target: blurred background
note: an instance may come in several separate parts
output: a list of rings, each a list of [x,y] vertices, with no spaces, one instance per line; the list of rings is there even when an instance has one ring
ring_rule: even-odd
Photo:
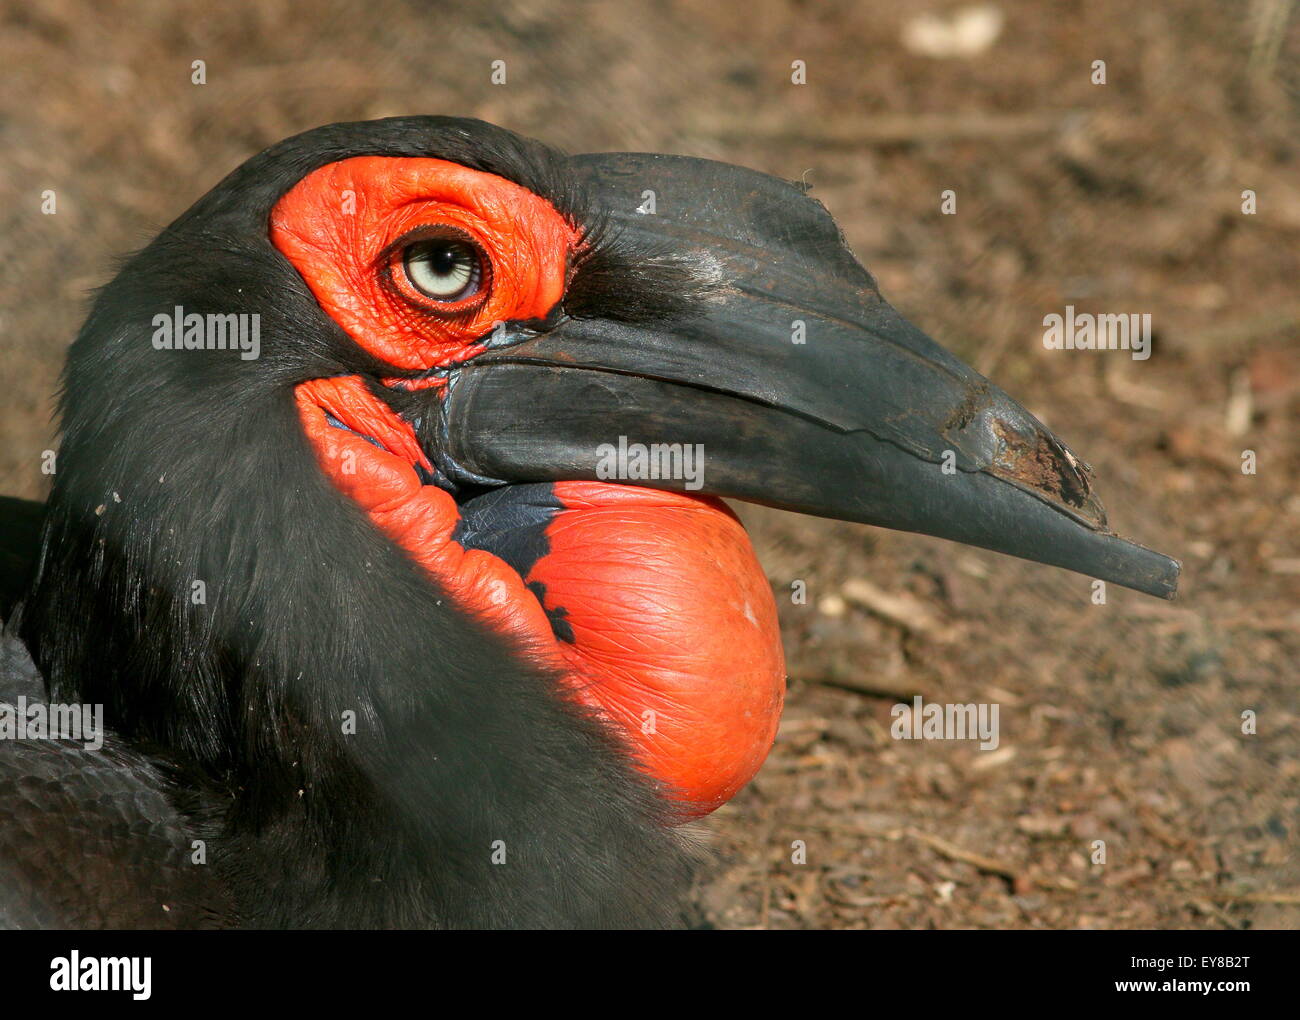
[[[778,598],[791,677],[787,713],[775,748],[760,777],[705,825],[714,853],[696,895],[706,921],[724,927],[1300,927],[1300,577],[1297,415],[1300,393],[1300,17],[1291,0],[991,0],[590,3],[545,0],[460,4],[406,2],[108,3],[0,1],[0,493],[41,497],[41,452],[56,445],[51,412],[65,349],[117,256],[142,244],[244,159],[286,135],[327,122],[413,113],[475,115],[572,151],[649,149],[722,159],[809,184],[901,312],[1009,391],[1092,463],[1115,529],[1184,561],[1182,595],[1171,604],[1112,587],[1097,606],[1089,579],[929,539],[741,507]],[[890,707],[919,693],[929,701],[998,703],[1001,746],[890,739]],[[1072,303],[1078,311],[1151,313],[1155,354],[1044,351],[1043,317]],[[956,214],[939,211],[944,190],[956,193]],[[57,213],[41,214],[44,191],[56,192]],[[206,84],[192,84],[193,61],[205,61]],[[505,61],[506,84],[492,84],[493,61]],[[1242,474],[1244,450],[1255,451],[1257,473]],[[1242,734],[1245,710],[1256,712],[1257,733]],[[795,840],[806,845],[806,864],[791,863]]]

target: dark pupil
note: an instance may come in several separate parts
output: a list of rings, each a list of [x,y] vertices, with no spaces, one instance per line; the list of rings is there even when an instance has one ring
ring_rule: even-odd
[[[451,243],[434,246],[428,261],[436,275],[445,276],[450,274],[464,258],[463,246]]]

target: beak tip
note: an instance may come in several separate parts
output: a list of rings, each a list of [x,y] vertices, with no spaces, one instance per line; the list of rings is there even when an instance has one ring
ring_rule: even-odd
[[[1177,598],[1179,584],[1181,580],[1182,566],[1181,561],[1171,558],[1167,558],[1169,567],[1168,576],[1168,590],[1161,596],[1170,602]]]
[[[1129,542],[1116,536],[1114,540],[1124,545],[1124,569],[1121,575],[1113,578],[1115,582],[1138,591],[1170,601],[1176,599],[1182,571],[1182,562],[1143,546]]]

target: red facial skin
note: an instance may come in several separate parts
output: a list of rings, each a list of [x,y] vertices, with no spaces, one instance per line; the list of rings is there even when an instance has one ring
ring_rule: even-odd
[[[273,209],[270,239],[296,267],[325,311],[363,348],[400,369],[419,370],[463,361],[479,353],[495,322],[543,317],[563,296],[571,255],[580,243],[577,233],[545,200],[504,179],[436,159],[358,157],[325,166],[302,179]],[[407,282],[394,244],[420,228],[442,226],[470,237],[487,255],[491,264],[478,294],[449,305],[425,297]]]
[[[783,700],[785,671],[772,593],[741,524],[718,500],[605,483],[566,482],[553,487],[563,506],[546,529],[550,549],[523,578],[502,559],[485,550],[465,549],[452,539],[460,513],[450,493],[421,483],[414,466],[429,467],[411,427],[354,377],[311,380],[295,389],[300,419],[325,475],[460,606],[515,644],[523,656],[558,673],[571,698],[598,710],[630,746],[643,770],[667,788],[683,821],[706,814],[727,801],[756,773],[773,742]],[[281,200],[272,215],[271,239],[298,269],[323,307],[359,345],[402,371],[450,366],[475,356],[495,322],[544,317],[561,298],[579,236],[548,203],[509,181],[439,160],[362,157],[330,165],[309,175]],[[418,229],[451,225],[471,237],[490,260],[480,293],[452,306],[422,296],[405,279],[396,242]],[[575,641],[557,640],[545,609],[563,607]],[[544,584],[546,607],[526,585]],[[344,192],[352,192],[355,212],[346,212]],[[352,430],[331,427],[326,412]]]

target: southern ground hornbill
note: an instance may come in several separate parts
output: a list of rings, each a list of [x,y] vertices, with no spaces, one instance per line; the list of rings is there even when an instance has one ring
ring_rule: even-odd
[[[1178,564],[1110,534],[1086,466],[1026,411],[891,310],[821,204],[781,179],[703,159],[626,153],[569,156],[476,120],[416,117],[327,126],[284,141],[246,162],[130,260],[100,293],[67,358],[56,481],[47,505],[5,502],[3,687],[9,739],[0,740],[0,917],[10,926],[592,926],[672,923],[694,854],[681,824],[721,805],[756,772],[771,745],[783,699],[784,668],[771,589],[723,496],[953,539],[1172,596]],[[29,723],[42,706],[103,705],[104,746],[13,729],[21,700]]]

